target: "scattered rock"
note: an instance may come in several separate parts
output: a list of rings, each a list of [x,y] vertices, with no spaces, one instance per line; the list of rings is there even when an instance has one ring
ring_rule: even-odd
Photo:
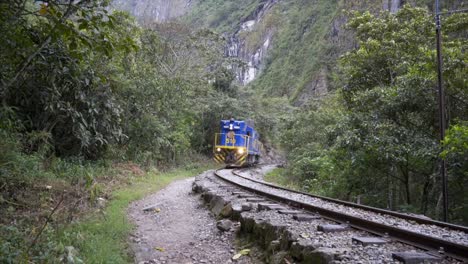
[[[172,183],[164,189],[139,201],[133,202],[129,209],[130,218],[137,227],[131,240],[132,250],[135,254],[135,263],[143,264],[156,263],[160,264],[171,263],[192,264],[201,263],[231,263],[232,252],[229,251],[234,248],[234,232],[220,232],[216,226],[217,220],[207,210],[206,206],[201,205],[200,195],[195,195],[190,192],[194,179],[187,179]],[[222,192],[212,192],[206,199],[208,205],[216,197],[220,197]],[[210,186],[209,182],[198,182],[205,187],[195,189],[207,192]],[[226,203],[219,209],[223,213],[228,213],[229,209]],[[154,209],[163,205],[162,210],[156,216]],[[219,199],[213,203],[213,207],[224,202]],[[246,258],[240,263],[251,264],[250,260]],[[164,251],[155,250],[155,247],[163,247]],[[229,230],[235,229],[233,223]],[[141,239],[140,244],[137,240]]]
[[[233,224],[232,221],[225,219],[224,220],[218,221],[217,224],[217,228],[222,231],[224,232],[225,231],[229,231],[231,228]]]
[[[105,208],[106,204],[107,204],[107,200],[101,197],[98,197],[96,200],[97,207],[102,208],[100,209]]]
[[[244,203],[241,205],[242,211],[248,211],[252,210],[252,204],[250,203]]]
[[[226,204],[222,210],[221,209],[220,216],[223,217],[227,218],[231,216],[233,212],[233,209],[231,203],[227,203],[229,204]]]
[[[146,212],[154,211],[157,207],[157,205],[154,205],[150,206],[143,208],[143,211]]]

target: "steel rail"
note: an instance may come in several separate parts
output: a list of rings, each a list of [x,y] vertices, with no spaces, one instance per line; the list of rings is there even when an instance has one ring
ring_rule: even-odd
[[[433,254],[441,256],[446,256],[466,262],[468,259],[468,246],[458,244],[448,241],[407,230],[394,227],[338,212],[287,198],[279,196],[247,186],[223,177],[219,172],[221,169],[215,171],[215,175],[219,178],[229,183],[237,186],[248,191],[281,203],[285,203],[291,206],[303,209],[311,212],[320,214],[324,218],[341,223],[347,224],[356,229],[362,230],[385,237],[389,237],[397,241],[417,247],[428,251]],[[274,188],[278,187],[283,190],[288,191],[292,191],[285,188],[277,186],[269,186]],[[264,185],[264,182],[258,181],[256,182]],[[245,179],[252,180],[243,176],[240,176]],[[301,192],[294,191],[296,194]]]
[[[364,205],[321,196],[290,189],[267,182],[254,179],[244,176],[233,170],[232,173],[237,176],[247,180],[268,186],[277,189],[291,192],[319,199],[330,202],[347,206],[361,209],[387,215],[391,215],[402,219],[414,221],[421,224],[434,225],[438,226],[468,233],[468,227],[435,220],[422,218],[419,217],[393,211]]]

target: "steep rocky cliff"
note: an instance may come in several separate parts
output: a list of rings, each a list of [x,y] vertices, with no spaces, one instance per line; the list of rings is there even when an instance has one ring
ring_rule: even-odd
[[[114,0],[115,7],[129,11],[144,23],[161,22],[178,17],[180,21],[199,28],[205,27],[210,28],[225,36],[226,42],[226,56],[237,58],[243,61],[242,65],[233,66],[238,82],[269,96],[287,97],[298,106],[310,98],[322,95],[334,87],[331,76],[336,65],[337,57],[355,46],[352,34],[343,28],[347,20],[346,10],[368,10],[374,14],[384,10],[394,13],[404,4],[416,5],[432,9],[432,0],[349,0],[345,1],[333,0],[173,0],[169,1],[161,0]],[[445,7],[450,9],[464,7],[464,0],[444,1]]]
[[[180,16],[185,14],[190,8],[193,0],[114,0],[113,3],[114,8],[127,11],[134,16],[143,24],[150,24],[156,22],[164,22],[169,20]]]
[[[310,98],[324,94],[330,89],[330,76],[338,56],[354,46],[352,36],[342,27],[346,22],[346,17],[340,10],[371,10],[375,13],[384,9],[394,13],[403,4],[402,0],[390,0],[372,1],[356,0],[350,1],[322,0],[244,0],[236,7],[241,10],[234,13],[229,1],[197,1],[187,15],[187,21],[194,25],[212,28],[225,35],[227,40],[226,56],[238,58],[244,62],[243,66],[234,67],[238,82],[243,85],[247,85],[270,96],[286,96],[297,104],[302,104]],[[230,20],[230,24],[225,23]]]
[[[267,53],[270,47],[271,42],[275,29],[264,26],[268,22],[264,21],[269,18],[268,13],[271,12],[271,8],[275,5],[276,0],[269,0],[263,2],[246,17],[242,21],[234,33],[229,36],[226,51],[227,56],[241,59],[245,64],[244,66],[235,68],[236,76],[238,80],[241,84],[246,85],[253,81],[257,76]],[[256,43],[252,43],[248,38],[254,35],[257,36]]]

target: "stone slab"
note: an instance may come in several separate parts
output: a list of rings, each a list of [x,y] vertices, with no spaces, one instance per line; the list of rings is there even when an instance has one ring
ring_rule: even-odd
[[[318,231],[327,232],[325,233],[332,232],[341,232],[350,230],[350,226],[348,225],[338,225],[330,224],[326,224],[324,225],[319,225],[317,228]]]
[[[151,205],[153,206],[149,206],[142,209],[142,210],[146,212],[153,211],[159,206],[156,205]]]
[[[293,215],[293,219],[301,222],[305,222],[319,219],[322,218],[318,215],[306,214],[296,214],[298,215]]]
[[[258,211],[267,210],[284,210],[286,209],[282,206],[278,204],[261,203],[258,203]]]
[[[411,264],[428,263],[441,261],[441,257],[439,257],[425,253],[419,252],[394,252],[396,253],[392,253],[392,258],[396,260],[400,261],[406,264]]]
[[[234,204],[233,206],[232,204],[232,212],[231,219],[235,221],[238,221],[242,212],[243,212],[242,207],[242,206],[238,204]]]
[[[250,203],[242,203],[241,208],[242,211],[248,211],[252,210],[252,204]]]
[[[257,203],[260,202],[264,202],[267,200],[260,198],[250,198],[246,199],[247,201],[248,202],[253,202]]]
[[[233,212],[237,212],[239,213],[243,211],[242,208],[242,206],[238,204],[234,204],[236,205],[232,205],[232,208]]]
[[[237,191],[233,191],[232,194],[238,196],[236,195],[240,195],[247,194],[245,192]]]
[[[301,211],[293,210],[279,210],[278,212],[281,214],[291,215],[295,215],[303,213]]]
[[[220,190],[225,191],[229,193],[232,193],[230,192],[237,190],[234,188],[230,187],[226,187],[224,188],[220,188]]]
[[[240,194],[236,197],[241,198],[257,198],[257,196],[250,194]]]
[[[218,221],[217,224],[217,228],[222,231],[225,232],[225,231],[229,231],[231,228],[233,224],[232,221],[226,219],[224,220]]]
[[[384,244],[388,242],[389,241],[378,237],[352,237],[352,242],[354,242],[362,244],[363,246],[372,245],[377,245]]]
[[[217,193],[213,191],[208,191],[202,194],[203,199],[205,202],[206,203],[210,203],[210,202]]]
[[[210,201],[210,205],[209,206],[212,212],[217,216],[219,215],[225,206],[229,202],[221,196],[214,196],[214,198]]]
[[[312,251],[304,252],[303,253],[303,262],[301,263],[332,263],[342,255],[347,253],[346,252],[351,252],[351,249],[347,248],[336,248],[320,247]],[[356,262],[359,263],[364,263],[362,262]]]
[[[228,202],[224,207],[219,214],[219,216],[226,218],[228,218],[233,214],[233,210],[232,206],[230,202]]]

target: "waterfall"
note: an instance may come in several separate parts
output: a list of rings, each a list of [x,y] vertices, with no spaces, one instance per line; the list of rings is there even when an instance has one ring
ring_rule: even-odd
[[[401,6],[401,0],[391,0],[390,11],[392,13],[396,13],[399,9]]]
[[[387,10],[391,12],[392,13],[396,13],[400,8],[402,4],[402,0],[383,0],[382,5],[383,10]]]
[[[255,30],[255,26],[259,23],[265,14],[266,11],[270,9],[277,0],[267,0],[248,16],[240,25],[237,31],[233,35],[229,37],[228,43],[226,47],[226,56],[240,59],[244,65],[237,66],[237,65],[229,67],[235,72],[237,81],[242,85],[246,85],[251,82],[257,77],[264,58],[270,46],[272,36],[272,32],[269,32],[263,36],[262,42],[258,43],[258,48],[254,50],[247,50],[245,40],[241,38],[240,35],[244,34],[244,36]]]

